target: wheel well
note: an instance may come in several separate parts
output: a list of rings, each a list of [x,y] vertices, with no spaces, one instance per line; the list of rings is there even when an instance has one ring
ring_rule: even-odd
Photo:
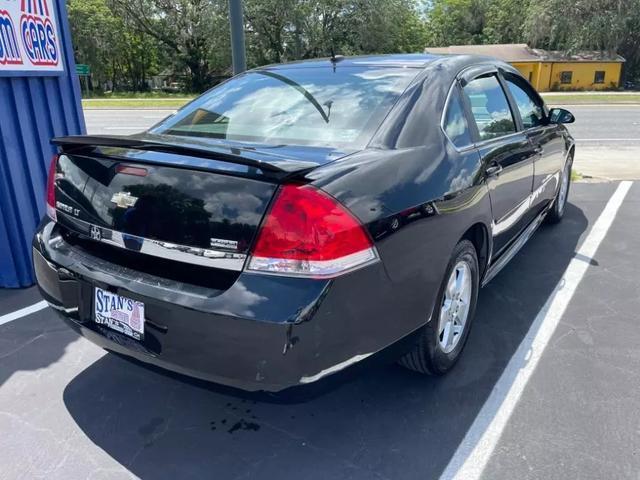
[[[480,269],[479,273],[481,279],[484,274],[488,262],[489,250],[489,240],[487,228],[483,223],[476,223],[467,230],[462,237],[461,240],[465,239],[471,241],[475,248],[478,256],[478,261]]]

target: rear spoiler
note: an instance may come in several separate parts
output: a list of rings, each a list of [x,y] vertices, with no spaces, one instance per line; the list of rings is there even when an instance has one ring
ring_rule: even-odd
[[[164,152],[222,161],[260,169],[264,171],[279,174],[287,174],[300,173],[318,167],[317,163],[289,159],[271,158],[265,160],[261,154],[259,159],[250,148],[230,147],[203,144],[199,142],[186,142],[181,138],[179,142],[171,143],[154,135],[132,136],[85,135],[83,136],[75,136],[57,137],[51,140],[52,144],[59,146],[62,152],[69,153],[88,148],[97,147],[108,147],[127,148],[139,150]]]

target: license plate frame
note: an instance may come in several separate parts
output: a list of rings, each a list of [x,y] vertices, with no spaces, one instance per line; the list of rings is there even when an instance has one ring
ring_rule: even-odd
[[[145,307],[144,303],[126,296],[120,295],[98,287],[94,287],[93,310],[93,321],[98,324],[141,342],[144,338],[145,328]]]

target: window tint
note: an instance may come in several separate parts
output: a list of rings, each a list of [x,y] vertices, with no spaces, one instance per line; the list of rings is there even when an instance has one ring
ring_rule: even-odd
[[[283,68],[253,71],[233,78],[209,91],[154,128],[151,133],[181,136],[193,136],[253,143],[334,146],[361,148],[367,143],[390,109],[419,71],[414,69],[360,67],[328,68]]]
[[[572,82],[572,72],[570,71],[564,71],[560,73],[560,80],[562,84],[571,84]]]
[[[605,82],[605,71],[595,71],[594,79],[594,83],[599,84],[601,84]]]
[[[453,88],[448,104],[444,124],[444,128],[447,135],[453,144],[457,147],[463,147],[471,144],[471,138],[458,88]]]
[[[472,81],[464,87],[464,91],[468,98],[471,104],[473,116],[478,128],[480,139],[483,140],[494,138],[512,133],[516,131],[515,124],[507,99],[495,75],[476,79]]]
[[[523,88],[507,78],[507,85],[516,103],[522,119],[524,128],[532,128],[543,124],[544,116],[542,105],[537,99]]]

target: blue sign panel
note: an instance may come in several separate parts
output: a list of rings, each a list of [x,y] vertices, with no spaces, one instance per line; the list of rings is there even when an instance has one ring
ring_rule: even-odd
[[[35,229],[44,213],[47,170],[55,150],[49,143],[51,137],[85,133],[85,127],[80,98],[80,89],[75,70],[71,40],[64,0],[0,0],[0,30],[4,59],[0,61],[0,287],[16,287],[33,285],[34,281],[30,244]],[[10,35],[6,18],[10,18],[16,39]],[[19,47],[20,59],[16,53],[16,42]]]

